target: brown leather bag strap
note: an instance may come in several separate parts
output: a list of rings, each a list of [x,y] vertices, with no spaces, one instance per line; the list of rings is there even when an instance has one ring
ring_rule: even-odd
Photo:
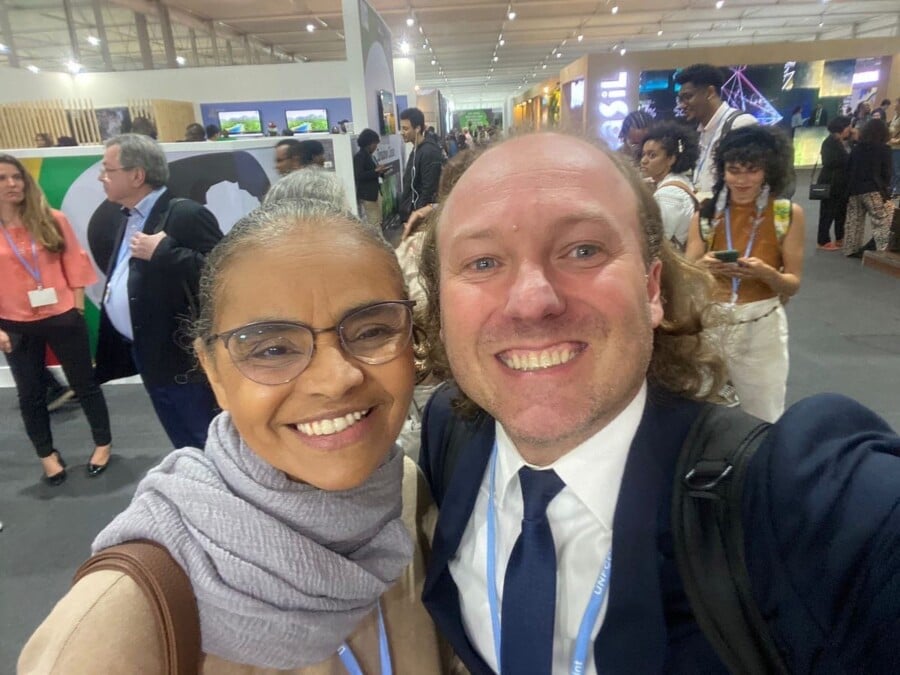
[[[77,571],[73,580],[73,584],[90,573],[103,570],[119,571],[129,575],[142,590],[151,606],[158,632],[165,651],[166,673],[173,675],[196,675],[199,669],[201,648],[199,613],[189,578],[165,547],[149,540],[136,540],[105,549],[84,562]]]

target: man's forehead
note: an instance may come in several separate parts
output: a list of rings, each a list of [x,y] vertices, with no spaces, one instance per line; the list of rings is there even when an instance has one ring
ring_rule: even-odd
[[[610,180],[622,179],[619,171],[611,159],[589,142],[575,137],[559,134],[545,133],[522,137],[505,142],[489,151],[474,161],[461,177],[448,198],[447,208],[451,209],[455,201],[469,202],[480,193],[488,199],[511,178],[532,184],[538,189],[551,173],[564,175],[573,188],[588,187],[595,182],[598,187]]]

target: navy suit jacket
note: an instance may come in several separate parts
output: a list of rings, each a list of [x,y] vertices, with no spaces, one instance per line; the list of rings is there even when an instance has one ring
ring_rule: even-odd
[[[754,594],[793,673],[900,673],[900,440],[877,415],[845,397],[823,394],[797,404],[775,425],[754,458],[746,479],[743,509],[749,572]],[[595,662],[600,673],[727,673],[725,668],[697,626],[683,590],[672,548],[670,506],[676,459],[701,405],[651,388],[643,417],[631,446],[616,507],[613,539],[614,559],[606,618],[594,644]],[[472,673],[478,675],[492,672],[470,643],[463,626],[457,588],[449,569],[472,511],[494,441],[494,420],[484,415],[475,426],[474,440],[458,457],[445,493],[439,478],[456,389],[443,386],[430,401],[424,413],[420,462],[440,511],[422,598],[438,627]]]

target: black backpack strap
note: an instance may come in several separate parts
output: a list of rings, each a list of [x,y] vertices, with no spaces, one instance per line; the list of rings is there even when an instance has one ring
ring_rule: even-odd
[[[744,114],[744,111],[738,110],[732,110],[725,119],[721,133],[718,138],[720,139],[730,132],[736,119],[740,116]]]
[[[673,487],[672,522],[675,556],[684,587],[698,624],[724,663],[732,673],[753,675],[789,673],[754,599],[746,563],[742,514],[742,493],[747,470],[756,451],[766,437],[769,425],[739,409],[707,404],[693,424],[680,453]]]

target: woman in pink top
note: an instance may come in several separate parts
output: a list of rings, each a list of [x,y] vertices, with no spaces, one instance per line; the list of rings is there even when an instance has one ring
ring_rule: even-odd
[[[65,463],[53,444],[43,376],[46,346],[50,346],[57,356],[90,424],[95,447],[87,466],[88,476],[95,477],[104,471],[110,459],[111,443],[109,417],[104,395],[94,379],[86,325],[83,318],[85,286],[96,281],[96,275],[88,257],[77,241],[69,223],[63,214],[50,208],[41,190],[19,161],[10,155],[0,155],[0,311],[0,350],[5,351],[18,392],[20,407],[26,431],[43,465],[45,482],[52,486],[62,485],[66,478]]]

